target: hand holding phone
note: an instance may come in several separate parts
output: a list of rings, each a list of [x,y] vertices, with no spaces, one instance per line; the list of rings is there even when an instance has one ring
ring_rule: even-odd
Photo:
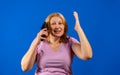
[[[42,30],[45,32],[47,32],[47,24],[48,23],[44,22],[41,27],[41,31]],[[46,38],[48,34],[46,33],[47,34],[43,33],[41,36],[42,38]],[[44,39],[41,39],[42,42]],[[45,29],[45,30],[44,31],[44,29]]]

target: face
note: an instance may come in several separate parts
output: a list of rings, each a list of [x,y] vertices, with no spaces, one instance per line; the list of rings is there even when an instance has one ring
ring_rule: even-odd
[[[56,16],[55,16],[51,18],[50,22],[51,34],[56,37],[61,37],[64,33],[64,28],[65,24],[64,26],[62,19],[60,17]]]

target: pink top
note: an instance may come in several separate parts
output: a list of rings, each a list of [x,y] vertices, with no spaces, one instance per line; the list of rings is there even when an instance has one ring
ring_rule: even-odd
[[[37,68],[35,74],[36,75],[72,75],[71,68],[72,59],[74,54],[72,51],[72,48],[71,47],[73,44],[78,42],[77,40],[71,37],[70,36],[69,41],[68,43],[61,43],[57,51],[53,51],[51,47],[50,46],[47,41],[43,41],[38,45],[37,50],[38,55],[37,56]]]

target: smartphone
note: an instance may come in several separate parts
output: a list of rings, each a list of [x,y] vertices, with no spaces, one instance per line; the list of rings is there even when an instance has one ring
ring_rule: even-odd
[[[44,22],[41,27],[41,29],[47,28],[47,24],[48,23]]]
[[[44,22],[41,27],[41,30],[45,28],[47,28],[47,24],[48,23]],[[40,36],[45,37],[47,36],[44,34]],[[43,41],[42,39],[41,41]]]

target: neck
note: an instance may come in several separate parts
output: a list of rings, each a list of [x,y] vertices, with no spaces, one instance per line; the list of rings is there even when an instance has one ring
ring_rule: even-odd
[[[60,39],[60,37],[56,37],[50,34],[49,37],[49,42],[53,44],[59,43]]]

